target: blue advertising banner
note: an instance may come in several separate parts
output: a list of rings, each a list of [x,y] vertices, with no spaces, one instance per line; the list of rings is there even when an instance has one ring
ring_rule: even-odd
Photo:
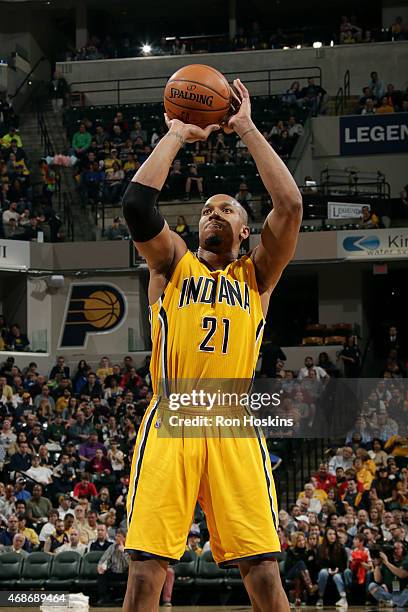
[[[340,155],[360,155],[386,153],[397,153],[408,152],[408,113],[392,113],[381,115],[370,115],[348,116],[340,117],[339,121],[340,135]]]

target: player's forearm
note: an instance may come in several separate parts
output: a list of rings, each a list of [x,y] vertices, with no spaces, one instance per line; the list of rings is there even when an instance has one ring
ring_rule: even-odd
[[[178,152],[185,142],[182,132],[178,129],[171,128],[167,134],[160,140],[148,158],[142,165],[133,177],[132,182],[137,182],[149,187],[155,188],[160,191],[165,183],[171,165]]]
[[[292,176],[284,163],[263,136],[252,121],[249,121],[238,128],[237,132],[253,157],[262,180],[273,201],[274,210],[282,209],[287,213],[292,212],[297,215],[302,207],[302,197]]]

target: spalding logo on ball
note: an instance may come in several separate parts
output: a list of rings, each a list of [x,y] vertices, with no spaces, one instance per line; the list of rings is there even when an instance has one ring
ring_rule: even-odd
[[[59,348],[81,348],[85,347],[89,334],[97,334],[110,332],[117,328],[124,320],[126,312],[126,298],[118,288],[110,284],[81,283],[71,285],[71,291],[63,326]]]
[[[172,75],[166,85],[164,93],[164,106],[169,119],[178,119],[186,123],[190,123],[203,128],[211,124],[219,124],[224,120],[231,107],[231,88],[226,78],[217,70],[209,66],[198,64],[194,64],[183,67]]]

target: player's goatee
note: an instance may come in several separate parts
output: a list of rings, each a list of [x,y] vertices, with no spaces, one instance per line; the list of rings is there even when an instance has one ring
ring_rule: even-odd
[[[208,247],[220,246],[222,243],[222,238],[218,235],[214,234],[205,239],[205,246]]]

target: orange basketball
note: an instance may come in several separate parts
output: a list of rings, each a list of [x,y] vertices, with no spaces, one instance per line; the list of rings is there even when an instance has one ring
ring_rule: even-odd
[[[171,76],[166,85],[164,93],[164,104],[166,113],[170,119],[178,119],[184,122],[196,125],[203,128],[211,124],[219,124],[224,118],[231,106],[231,93],[228,81],[219,71],[209,66],[198,64],[193,64],[181,68]]]

